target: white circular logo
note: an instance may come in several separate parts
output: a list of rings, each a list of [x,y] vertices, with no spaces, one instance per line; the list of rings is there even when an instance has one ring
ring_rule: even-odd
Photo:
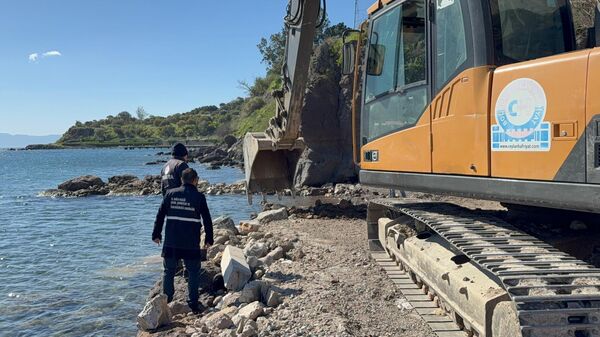
[[[543,87],[535,80],[527,78],[522,78],[513,81],[503,89],[496,103],[495,112],[498,125],[511,137],[521,139],[530,136],[543,121],[546,112],[547,104],[547,99]]]

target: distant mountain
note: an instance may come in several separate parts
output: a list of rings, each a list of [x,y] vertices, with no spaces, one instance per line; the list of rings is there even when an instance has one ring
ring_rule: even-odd
[[[6,133],[0,133],[0,148],[23,148],[28,145],[35,144],[47,144],[56,142],[61,136],[59,135],[36,136],[26,135],[14,135]]]

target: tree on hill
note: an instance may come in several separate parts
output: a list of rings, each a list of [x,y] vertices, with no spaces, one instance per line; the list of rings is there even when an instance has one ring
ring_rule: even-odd
[[[287,32],[286,26],[284,26],[280,32],[273,34],[268,38],[262,38],[257,46],[262,56],[262,62],[266,64],[268,72],[275,70],[278,74],[283,65],[285,53],[285,47]],[[328,18],[326,18],[322,26],[317,31],[315,38],[315,44],[321,44],[326,38],[338,38],[342,36],[343,32],[349,29],[343,22],[332,26]]]

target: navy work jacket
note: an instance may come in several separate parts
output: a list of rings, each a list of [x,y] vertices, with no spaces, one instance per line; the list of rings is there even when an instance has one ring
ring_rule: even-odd
[[[200,237],[202,225],[204,226],[205,234],[205,243],[213,245],[213,230],[211,217],[204,194],[198,191],[195,185],[185,184],[183,186],[167,191],[157,214],[152,235],[152,239],[162,239],[162,232],[164,220],[166,219],[165,234],[162,255],[163,257],[188,259],[200,258]]]

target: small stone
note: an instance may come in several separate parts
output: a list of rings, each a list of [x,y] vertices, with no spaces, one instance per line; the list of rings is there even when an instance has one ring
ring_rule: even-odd
[[[267,254],[267,256],[269,256],[274,260],[278,260],[284,257],[284,251],[282,247],[276,247],[274,250]]]
[[[278,305],[282,303],[282,299],[281,294],[273,289],[269,289],[268,293],[267,294],[265,304],[269,307],[277,307]]]
[[[244,252],[245,256],[256,256],[254,257],[260,258],[266,255],[268,251],[268,248],[266,244],[262,242],[252,240],[248,242],[244,248],[243,252]]]
[[[216,245],[212,245],[207,251],[207,258],[210,260],[214,259],[218,254],[218,253],[222,253],[225,249],[226,246],[222,244],[214,244]]]
[[[185,333],[189,335],[191,335],[199,331],[193,326],[187,326],[185,330]]]
[[[286,208],[281,208],[273,210],[272,210],[259,213],[256,219],[259,223],[263,224],[274,221],[280,220],[284,220],[288,218],[288,214]]]
[[[254,279],[261,279],[264,275],[264,271],[261,269],[257,269],[254,273]]]
[[[216,305],[223,300],[223,296],[217,296],[213,301],[212,305],[214,306],[218,306]]]
[[[242,303],[250,303],[261,300],[261,296],[262,282],[256,280],[250,282],[245,285],[238,300]]]
[[[187,303],[183,303],[178,301],[174,301],[168,304],[168,305],[172,315],[177,315],[186,314],[190,312],[191,312],[191,310]]]
[[[214,240],[214,245],[219,245],[223,244],[229,240],[229,237],[227,236],[217,236]]]
[[[251,232],[253,233],[249,233],[248,236],[250,239],[259,240],[263,238],[264,236],[264,234],[260,232]]]
[[[264,257],[259,259],[259,261],[262,265],[266,266],[270,266],[273,262],[273,257],[268,255]]]
[[[232,327],[233,323],[230,317],[224,313],[218,312],[212,315],[204,322],[210,331],[226,329]]]
[[[261,264],[261,263],[258,258],[259,257],[253,256],[247,256],[246,260],[251,270],[256,270]]]
[[[244,317],[248,319],[255,320],[260,316],[264,315],[263,307],[264,309],[264,305],[258,301],[255,301],[241,308],[236,316]]]
[[[257,232],[258,231],[260,227],[260,223],[258,221],[254,220],[243,220],[245,221],[240,221],[239,228],[239,233],[243,235],[247,235],[253,232]]]
[[[252,320],[247,320],[249,321],[246,321],[243,327],[243,329],[240,335],[240,337],[253,337],[257,336],[258,326],[256,322]]]
[[[225,308],[227,307],[236,305],[239,301],[241,294],[240,292],[236,292],[232,293],[229,293],[223,296],[222,300],[217,304],[217,308],[222,309],[220,308]]]
[[[293,261],[297,261],[303,258],[305,255],[304,250],[303,252],[302,248],[298,247],[299,248],[294,249],[291,254],[291,257]]]
[[[267,318],[263,317],[258,317],[256,321],[258,330],[261,331],[266,330],[268,323],[269,322]]]

